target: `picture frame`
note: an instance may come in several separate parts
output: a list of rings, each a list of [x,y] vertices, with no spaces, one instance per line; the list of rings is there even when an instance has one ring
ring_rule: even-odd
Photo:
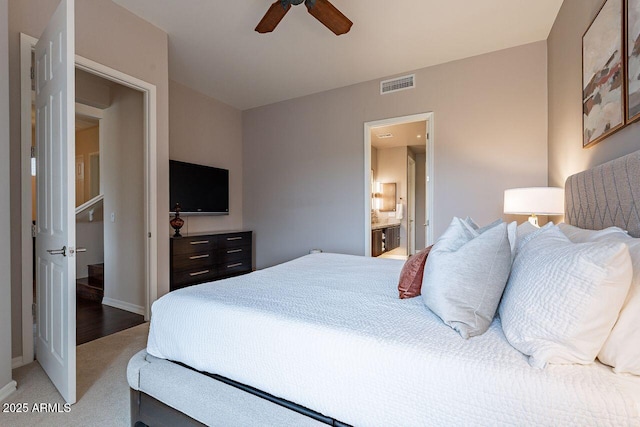
[[[584,34],[582,40],[582,75],[583,135],[583,147],[591,146],[601,141],[625,126],[627,122],[627,96],[626,67],[627,57],[625,49],[625,0],[606,0],[594,19]]]
[[[625,13],[626,17],[626,76],[626,94],[627,98],[626,107],[626,120],[627,124],[637,121],[640,117],[640,0],[627,0]]]

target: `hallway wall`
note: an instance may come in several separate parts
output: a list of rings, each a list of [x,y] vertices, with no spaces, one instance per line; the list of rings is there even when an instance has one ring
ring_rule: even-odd
[[[145,287],[145,249],[146,233],[144,223],[144,120],[143,96],[140,92],[115,84],[112,88],[112,105],[104,111],[104,132],[103,153],[104,175],[103,179],[104,207],[104,251],[105,273],[105,303],[119,302],[143,308],[146,302]]]
[[[9,178],[10,174],[9,153],[10,149],[9,130],[8,62],[7,23],[7,0],[0,0],[0,200],[4,201],[0,206],[0,217],[9,218],[10,212],[10,205],[6,202],[10,196],[10,183]],[[15,384],[12,380],[11,366],[12,362],[11,343],[11,268],[10,260],[11,250],[9,244],[0,245],[0,401],[15,390]],[[0,241],[10,242],[10,227],[2,227],[0,231]]]

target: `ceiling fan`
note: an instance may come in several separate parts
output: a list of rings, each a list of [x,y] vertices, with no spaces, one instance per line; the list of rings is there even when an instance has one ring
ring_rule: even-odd
[[[353,23],[333,5],[327,0],[276,0],[270,7],[255,29],[258,33],[265,33],[272,32],[293,5],[298,5],[304,2],[310,14],[337,35],[345,34],[349,31]]]

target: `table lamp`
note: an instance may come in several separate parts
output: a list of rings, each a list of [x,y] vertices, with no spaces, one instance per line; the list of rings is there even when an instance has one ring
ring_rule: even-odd
[[[529,222],[535,226],[539,226],[537,215],[564,215],[564,189],[555,187],[530,187],[528,188],[517,188],[505,190],[504,195],[504,214],[530,215]]]

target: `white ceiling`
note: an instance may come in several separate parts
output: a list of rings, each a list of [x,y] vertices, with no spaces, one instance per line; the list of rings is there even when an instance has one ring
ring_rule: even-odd
[[[378,149],[382,149],[406,146],[411,147],[413,152],[417,154],[426,152],[426,139],[425,137],[427,125],[427,121],[418,121],[409,123],[387,126],[376,127],[371,130],[371,145]],[[383,138],[378,137],[381,135],[388,136]]]
[[[308,13],[305,5],[293,6],[272,34],[259,34],[253,30],[274,0],[112,0],[169,33],[169,64],[170,78],[242,110],[327,90],[394,75],[458,59],[546,39],[563,0],[331,0],[354,24],[350,33],[337,37]]]

